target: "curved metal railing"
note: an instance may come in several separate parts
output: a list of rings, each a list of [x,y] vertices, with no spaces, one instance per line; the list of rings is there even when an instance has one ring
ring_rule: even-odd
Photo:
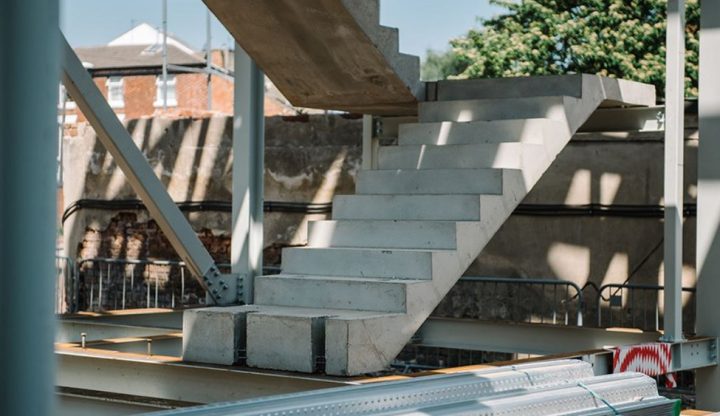
[[[618,284],[612,283],[603,285],[597,290],[596,305],[597,323],[598,327],[611,327],[615,326],[637,328],[644,330],[651,330],[658,331],[662,328],[661,324],[660,303],[665,288],[661,285],[639,284],[628,283]],[[682,291],[687,294],[694,294],[697,289],[683,286]],[[694,296],[690,296],[688,311],[693,311]],[[688,322],[686,328],[693,328],[693,322]],[[603,314],[603,308],[607,309],[607,314]],[[691,312],[688,317],[692,318]]]

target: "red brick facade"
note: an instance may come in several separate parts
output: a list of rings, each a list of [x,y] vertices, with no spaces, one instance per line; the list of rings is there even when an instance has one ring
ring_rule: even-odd
[[[157,92],[156,81],[158,77],[154,75],[135,75],[123,77],[123,106],[113,108],[121,119],[134,119],[156,115],[164,113],[162,106],[156,106],[155,100]],[[207,98],[207,76],[203,74],[175,74],[177,105],[168,106],[167,115],[179,117],[200,117],[208,115]],[[212,113],[233,114],[233,81],[224,77],[212,75]],[[273,100],[266,97],[265,104],[265,112],[266,116],[283,115],[289,115],[288,108]],[[93,80],[106,99],[108,95],[107,77],[97,77]],[[65,112],[69,116],[77,115],[76,123],[86,121],[85,117],[70,104]],[[67,119],[67,130],[73,130],[74,121]]]
[[[156,107],[155,102],[157,91],[156,81],[157,77],[153,75],[123,77],[123,90],[124,106],[114,108],[117,114],[126,119],[133,119],[160,114],[163,110],[161,105]],[[168,114],[182,116],[199,116],[207,113],[207,76],[203,74],[175,74],[176,86],[177,105],[168,107]],[[233,82],[225,78],[212,75],[212,111],[217,113],[232,114],[233,110]],[[107,77],[98,77],[93,80],[106,99],[108,95]],[[75,109],[69,108],[67,112],[68,115],[76,114]],[[86,121],[82,114],[78,114],[78,122]]]

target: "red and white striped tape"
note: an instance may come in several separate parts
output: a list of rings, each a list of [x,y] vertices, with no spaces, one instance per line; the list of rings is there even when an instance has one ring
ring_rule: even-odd
[[[673,374],[668,373],[672,360],[672,356],[671,345],[666,343],[649,343],[636,345],[618,347],[613,350],[613,372],[616,373],[632,371],[641,373],[651,376],[666,375],[666,378],[668,387],[676,387],[676,382]]]

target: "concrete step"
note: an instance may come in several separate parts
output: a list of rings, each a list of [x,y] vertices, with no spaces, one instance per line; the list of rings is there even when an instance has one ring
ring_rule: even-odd
[[[506,169],[522,169],[535,159],[540,158],[547,158],[547,151],[544,145],[540,144],[506,143],[487,144],[447,145],[443,146],[427,145],[384,146],[379,149],[378,158],[378,169],[384,170],[401,169],[479,169],[483,168]]]
[[[395,58],[399,53],[399,32],[398,28],[377,25],[371,29],[368,35],[373,43],[381,52],[386,58]]]
[[[582,96],[583,78],[582,74],[531,76],[461,80],[454,80],[440,81],[436,83],[438,101],[477,99],[498,99],[555,96],[561,95],[574,97],[578,98]]]
[[[282,269],[284,274],[297,274],[327,276],[365,277],[421,280],[431,280],[433,276],[433,264],[435,255],[444,251],[397,249],[361,248],[320,248],[304,247],[302,248],[287,248],[283,250]]]
[[[346,9],[348,10],[360,26],[367,31],[371,31],[372,28],[380,25],[380,4],[379,0],[341,0]]]
[[[546,97],[515,98],[503,99],[489,99],[446,101],[425,102],[419,103],[419,122],[441,122],[445,121],[464,122],[487,120],[523,119],[538,118],[547,118],[560,121],[566,121],[565,108],[565,97],[561,96]]]
[[[357,177],[356,188],[356,194],[491,194],[498,194],[502,192],[502,178],[503,170],[499,169],[435,169],[413,170],[374,170],[360,171]]]
[[[444,194],[442,195],[340,195],[334,197],[332,218],[336,220],[438,220],[461,221],[480,221],[480,198],[476,195],[458,195]]]
[[[413,221],[391,220],[327,220],[309,222],[308,245],[312,247],[365,247],[388,248],[446,249],[457,249],[457,230],[460,224],[453,221]]]
[[[535,119],[515,119],[492,121],[460,122],[452,122],[408,123],[399,125],[398,145],[454,145],[484,143],[516,142],[542,144],[545,138],[569,134],[565,123],[554,120],[542,118]]]
[[[306,307],[396,313],[405,313],[407,309],[408,297],[412,295],[412,286],[426,286],[428,281],[410,280],[330,277],[281,274],[277,275],[259,277],[255,279],[255,303],[263,305]]]

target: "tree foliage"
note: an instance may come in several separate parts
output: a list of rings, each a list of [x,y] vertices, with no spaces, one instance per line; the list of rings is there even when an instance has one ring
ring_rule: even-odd
[[[465,69],[465,65],[461,67],[462,61],[456,58],[454,51],[440,52],[429,49],[426,53],[426,56],[421,69],[421,79],[428,81],[442,80],[460,73]]]
[[[441,58],[434,57],[436,63],[448,60],[444,73],[450,73],[459,78],[501,77],[531,75],[582,73],[600,74],[655,84],[661,97],[663,92],[665,67],[666,0],[489,0],[494,4],[505,8],[506,12],[490,19],[481,20],[482,28],[470,30],[466,35],[451,41],[452,52]],[[697,96],[699,7],[698,0],[687,0],[687,24],[686,31],[687,45],[686,94]]]

